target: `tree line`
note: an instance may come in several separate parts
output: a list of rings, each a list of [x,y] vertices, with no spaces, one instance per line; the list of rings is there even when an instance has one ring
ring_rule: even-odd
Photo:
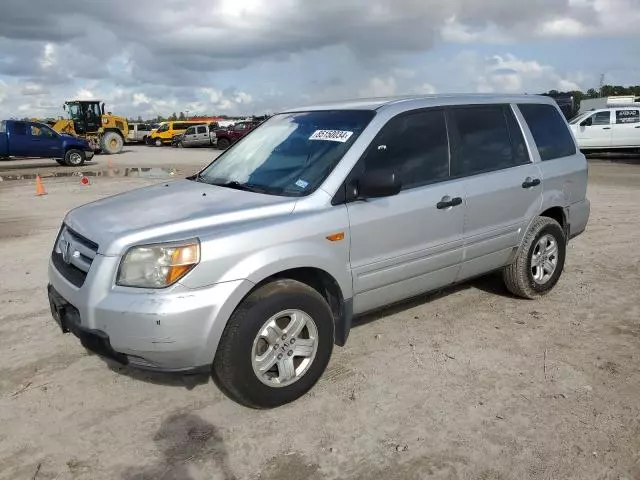
[[[579,91],[571,91],[563,92],[556,90],[551,90],[545,94],[552,95],[572,95],[577,103],[578,102],[584,99],[589,99],[603,97],[629,95],[640,96],[640,85],[632,86],[604,85],[598,90],[592,87],[585,92]]]

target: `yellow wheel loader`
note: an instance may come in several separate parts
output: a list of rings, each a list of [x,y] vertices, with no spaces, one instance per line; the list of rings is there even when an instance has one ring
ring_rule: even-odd
[[[126,118],[113,115],[109,112],[105,114],[104,104],[96,100],[88,101],[71,101],[65,102],[64,108],[67,112],[69,118],[56,121],[51,127],[59,133],[85,138],[96,153],[116,154],[121,152],[129,130]]]

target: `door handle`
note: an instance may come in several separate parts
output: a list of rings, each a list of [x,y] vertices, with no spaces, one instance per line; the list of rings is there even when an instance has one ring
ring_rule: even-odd
[[[528,189],[537,186],[541,183],[540,179],[535,178],[527,177],[522,184],[522,188]]]
[[[610,127],[603,127],[603,130],[609,130],[612,128]]]
[[[456,197],[452,198],[448,196],[444,196],[441,200],[441,201],[437,203],[437,208],[442,210],[457,206],[462,204],[462,198],[460,197]]]
[[[640,125],[636,126],[633,128],[639,129],[640,127]]]

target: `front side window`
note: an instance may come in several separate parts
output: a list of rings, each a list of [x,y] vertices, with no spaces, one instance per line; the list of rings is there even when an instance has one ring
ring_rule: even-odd
[[[252,131],[239,142],[227,150],[197,176],[193,180],[231,188],[284,196],[305,196],[316,190],[336,166],[374,116],[376,112],[364,110],[327,110],[274,115],[271,119]]]
[[[242,131],[246,130],[247,127],[246,124],[242,123],[237,123],[239,124],[236,124],[234,128],[235,128],[236,131]]]
[[[166,132],[169,130],[169,124],[163,124],[158,128],[157,132],[159,133]]]
[[[366,170],[390,169],[396,172],[402,183],[402,190],[411,189],[449,178],[449,145],[444,110],[436,110],[426,110],[398,116],[389,121],[380,132],[365,155],[364,163]]]
[[[622,110],[616,110],[616,124],[640,123],[640,110],[634,109],[626,109]]]
[[[551,105],[541,104],[519,104],[518,108],[526,120],[535,142],[542,161],[574,155],[576,152],[576,147],[572,136],[565,123],[565,121],[556,108]]]
[[[468,107],[455,107],[451,109],[451,118],[455,141],[453,151],[452,176],[469,176],[484,172],[494,171],[528,163],[529,161],[522,134],[510,108],[504,105],[480,105]]]
[[[592,125],[610,125],[611,123],[611,116],[609,111],[604,111],[606,112],[600,112],[596,113],[591,117],[590,117],[592,121]]]
[[[70,118],[74,120],[81,119],[82,115],[81,109],[79,104],[68,104],[67,106]]]
[[[195,134],[195,127],[190,127],[190,128],[186,130],[185,135],[188,135]]]

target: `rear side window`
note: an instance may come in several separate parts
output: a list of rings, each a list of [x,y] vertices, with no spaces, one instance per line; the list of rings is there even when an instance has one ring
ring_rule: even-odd
[[[205,134],[206,132],[206,127],[204,126],[201,126],[197,127],[197,133],[200,134]]]
[[[6,122],[4,121],[0,121],[0,133],[6,133]]]
[[[567,127],[564,119],[553,105],[542,104],[519,104],[518,106],[527,123],[532,134],[542,161],[570,156],[576,154],[576,147],[572,136]]]
[[[14,122],[11,126],[11,133],[14,135],[27,135],[27,126],[25,123],[21,122]]]
[[[522,134],[509,106],[501,105],[481,105],[468,107],[455,107],[451,109],[451,125],[455,141],[453,151],[452,175],[458,177],[499,170],[530,163],[526,150]]]
[[[622,110],[616,110],[616,124],[640,123],[640,110],[628,109]]]
[[[449,147],[444,110],[426,110],[420,112],[397,116],[389,121],[377,136],[365,158],[365,166],[366,170],[387,169],[392,169],[397,172],[402,182],[402,190],[419,187],[449,178]]]

